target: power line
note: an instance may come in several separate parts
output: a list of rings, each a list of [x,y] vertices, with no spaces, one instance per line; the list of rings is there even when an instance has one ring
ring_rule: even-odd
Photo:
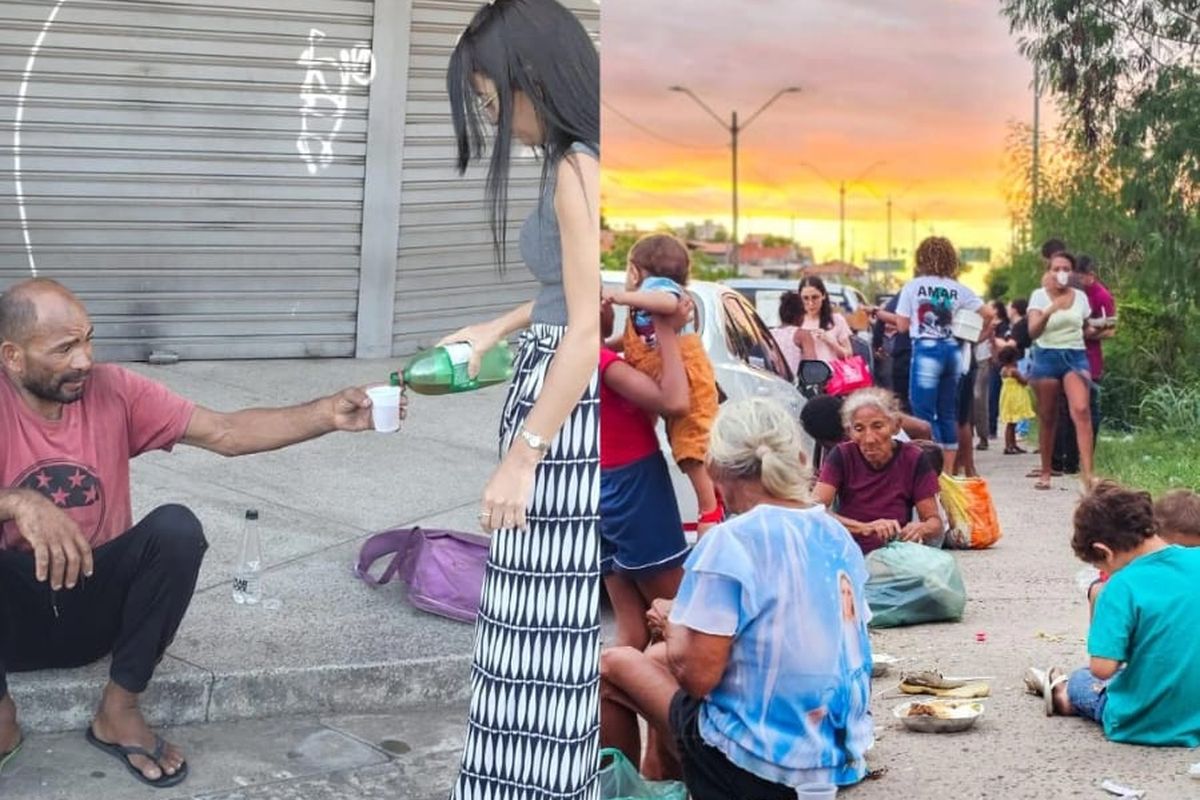
[[[724,150],[724,146],[702,145],[681,142],[662,135],[632,118],[613,106],[610,102],[602,100],[602,105],[621,119],[636,129],[653,138],[667,144],[686,149],[714,152]]]

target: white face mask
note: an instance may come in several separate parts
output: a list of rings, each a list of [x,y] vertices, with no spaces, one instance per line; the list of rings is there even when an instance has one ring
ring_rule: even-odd
[[[1069,285],[1071,276],[1069,272],[1060,271],[1055,273],[1056,278],[1059,285],[1065,287]]]

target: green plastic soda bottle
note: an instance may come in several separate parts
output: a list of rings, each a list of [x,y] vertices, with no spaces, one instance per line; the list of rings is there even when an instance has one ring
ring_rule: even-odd
[[[438,395],[469,391],[508,381],[513,371],[513,355],[506,342],[501,342],[483,354],[479,373],[475,379],[468,378],[468,364],[472,347],[465,343],[455,343],[426,350],[413,357],[403,370],[404,385],[419,394]]]

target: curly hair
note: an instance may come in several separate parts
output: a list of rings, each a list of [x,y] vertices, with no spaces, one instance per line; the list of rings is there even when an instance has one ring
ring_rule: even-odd
[[[1128,489],[1112,481],[1101,481],[1080,502],[1074,514],[1074,531],[1071,547],[1078,558],[1087,563],[1095,563],[1099,560],[1095,545],[1103,544],[1116,553],[1127,552],[1136,549],[1143,541],[1158,533],[1151,495],[1146,492]]]
[[[957,277],[959,266],[958,254],[952,243],[946,237],[929,237],[921,242],[916,252],[916,266],[915,275],[920,276],[935,276],[953,279]]]

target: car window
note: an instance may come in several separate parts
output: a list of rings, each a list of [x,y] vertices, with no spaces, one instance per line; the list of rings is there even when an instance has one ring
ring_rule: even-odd
[[[722,300],[726,319],[726,337],[730,350],[741,360],[749,366],[772,373],[790,382],[791,376],[786,361],[773,337],[746,300],[736,294],[726,294]]]

